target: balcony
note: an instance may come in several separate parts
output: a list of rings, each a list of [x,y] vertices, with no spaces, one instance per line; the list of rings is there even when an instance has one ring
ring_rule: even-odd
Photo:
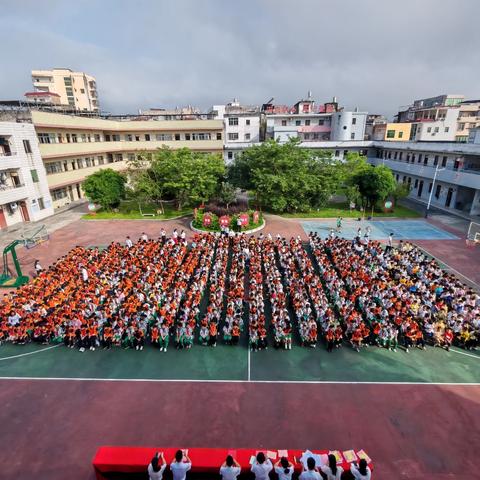
[[[27,187],[23,184],[18,184],[18,186],[10,186],[2,188],[0,186],[0,205],[4,205],[4,204],[18,201],[24,199],[28,197],[28,191]]]

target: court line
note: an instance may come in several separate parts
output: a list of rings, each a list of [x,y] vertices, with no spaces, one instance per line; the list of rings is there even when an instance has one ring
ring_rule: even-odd
[[[197,379],[139,379],[117,378],[108,378],[58,377],[23,377],[14,376],[10,377],[0,377],[0,380],[18,380],[59,381],[72,381],[83,382],[87,381],[96,382],[105,382],[166,383],[235,383],[278,384],[291,384],[346,385],[417,385],[428,386],[426,385],[437,386],[480,386],[480,382],[391,382],[387,381],[383,382],[379,381],[341,381],[291,380],[230,380],[208,379],[203,380]]]
[[[38,350],[32,352],[24,353],[7,357],[0,358],[0,362],[1,361],[18,358],[22,357],[36,354],[59,347],[60,346],[64,344],[56,344],[58,345],[51,346]]]
[[[248,346],[248,379],[249,383],[251,379],[251,375],[250,371],[251,373],[250,362],[250,349]]]
[[[451,348],[450,351],[451,352],[460,354],[474,358],[479,359],[480,359],[480,356],[478,355],[468,353]]]

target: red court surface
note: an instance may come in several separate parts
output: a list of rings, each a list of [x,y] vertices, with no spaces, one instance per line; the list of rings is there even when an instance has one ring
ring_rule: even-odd
[[[375,463],[375,478],[421,480],[428,478],[466,480],[478,478],[478,448],[480,444],[480,387],[467,386],[314,384],[93,382],[89,381],[0,381],[1,424],[0,449],[1,479],[33,478],[37,480],[76,479],[94,479],[91,463],[97,448],[102,445],[116,445],[251,448],[253,444],[260,448],[281,449],[328,448],[337,449],[364,448]]]

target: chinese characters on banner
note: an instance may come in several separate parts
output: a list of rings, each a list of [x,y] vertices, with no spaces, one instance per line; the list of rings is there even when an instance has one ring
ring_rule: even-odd
[[[210,214],[205,214],[203,218],[203,226],[208,227],[210,226],[212,222],[212,218],[211,218]]]
[[[219,223],[221,227],[228,227],[230,224],[230,218],[228,215],[224,215],[219,218]]]
[[[247,213],[242,213],[244,214],[240,214],[239,217],[241,224],[242,227],[244,227],[248,225],[249,221],[249,217]]]

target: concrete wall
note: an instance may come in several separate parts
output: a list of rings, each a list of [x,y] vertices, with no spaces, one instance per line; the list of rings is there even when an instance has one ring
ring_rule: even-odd
[[[358,112],[340,111],[332,114],[331,129],[330,141],[350,141],[352,140],[359,141],[364,141],[366,120],[367,118],[367,113],[363,112]]]

